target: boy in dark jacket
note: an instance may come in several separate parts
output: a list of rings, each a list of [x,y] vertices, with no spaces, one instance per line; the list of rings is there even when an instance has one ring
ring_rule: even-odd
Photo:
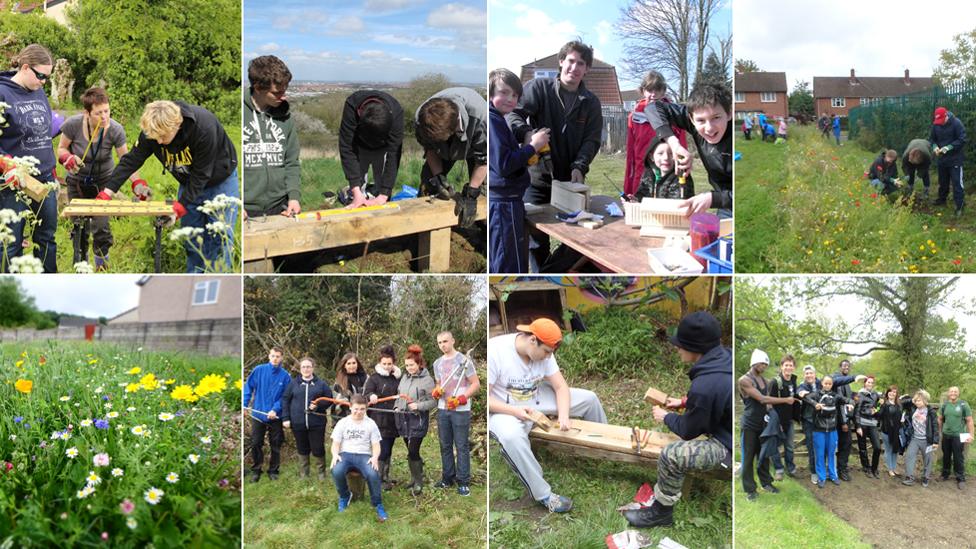
[[[299,478],[307,478],[309,474],[310,454],[314,456],[318,462],[318,480],[325,480],[325,454],[324,441],[326,425],[326,412],[332,405],[326,402],[314,404],[316,400],[322,397],[332,398],[333,394],[327,383],[314,375],[314,361],[308,357],[300,359],[300,374],[293,379],[282,395],[282,424],[284,428],[291,428],[295,438],[300,464]]]
[[[489,150],[489,270],[493,273],[528,273],[528,239],[525,229],[525,209],[522,197],[529,185],[530,179],[527,168],[529,159],[549,143],[549,128],[539,129],[532,134],[528,144],[520,145],[503,117],[514,109],[522,93],[522,84],[518,77],[508,69],[496,69],[489,74],[489,118],[490,122],[489,133],[492,145]]]
[[[248,376],[243,388],[243,397],[242,404],[244,408],[251,407],[251,445],[252,455],[251,482],[256,482],[260,479],[264,457],[263,450],[265,434],[268,434],[271,455],[268,467],[268,478],[274,480],[278,479],[281,446],[284,440],[283,427],[280,417],[283,412],[281,398],[286,388],[291,382],[291,378],[282,366],[283,351],[277,347],[271,347],[268,357],[269,362],[256,366]],[[254,401],[251,406],[252,396]]]
[[[339,132],[339,151],[344,174],[349,183],[349,194],[344,200],[349,208],[386,204],[391,195],[397,179],[402,150],[404,131],[404,112],[398,101],[388,93],[375,90],[360,90],[350,95],[345,101]],[[374,186],[368,194],[364,188],[370,166],[372,167]]]
[[[654,420],[663,423],[683,440],[666,445],[662,451],[659,462],[657,483],[654,488],[654,501],[650,507],[625,511],[624,515],[630,524],[637,527],[669,526],[673,524],[673,507],[680,498],[684,477],[688,471],[703,470],[731,466],[732,432],[732,396],[730,390],[732,379],[732,356],[730,351],[721,345],[721,328],[719,322],[709,312],[699,311],[687,315],[680,323],[672,340],[683,363],[693,363],[688,373],[692,383],[687,396],[681,399],[669,398],[666,404],[672,410],[684,408],[685,414],[670,412],[659,406],[653,408]],[[706,439],[696,439],[701,435],[706,435]]]
[[[937,166],[939,189],[939,196],[934,205],[945,205],[951,185],[956,211],[956,216],[960,216],[964,206],[964,191],[962,177],[964,158],[964,146],[966,142],[966,133],[963,123],[944,107],[937,107],[934,112],[933,124],[929,139],[934,148],[934,154],[938,157]]]
[[[277,57],[269,55],[254,58],[248,65],[249,93],[244,96],[244,124],[242,130],[245,187],[244,192],[244,216],[279,215],[292,216],[300,213],[300,185],[299,140],[285,95],[292,76],[287,66]]]
[[[147,105],[140,120],[141,132],[132,150],[121,159],[96,198],[109,201],[125,181],[153,154],[179,183],[178,196],[172,207],[175,218],[181,220],[181,226],[201,229],[203,242],[199,246],[194,239],[186,239],[184,244],[187,254],[187,273],[196,273],[217,270],[233,271],[232,258],[234,230],[237,221],[240,193],[237,175],[237,154],[233,144],[218,120],[211,112],[201,107],[177,101],[156,101]],[[209,214],[204,205],[206,201],[227,203],[216,215]],[[220,220],[226,229],[221,231],[206,227]],[[149,186],[139,186],[143,193],[149,193]]]
[[[668,142],[660,137],[655,137],[650,144],[645,160],[645,166],[639,187],[633,197],[638,202],[644,198],[688,199],[694,195],[694,184],[690,173],[683,177],[678,175],[675,169],[675,160]]]
[[[784,472],[793,478],[796,468],[794,461],[794,418],[799,419],[800,403],[796,401],[788,404],[774,405],[784,437],[784,452],[781,460],[778,449],[771,459],[775,471],[774,480],[782,480]],[[793,356],[788,354],[781,359],[780,366],[780,373],[770,381],[768,395],[774,397],[795,397],[797,392],[797,378],[794,374],[795,370],[795,360]]]
[[[454,199],[457,203],[454,209],[461,227],[470,227],[474,223],[477,212],[477,200],[481,193],[481,187],[487,176],[487,107],[485,99],[473,89],[456,87],[440,91],[423,103],[416,112],[416,138],[423,148],[425,161],[421,173],[422,193],[445,199]],[[447,183],[447,177],[456,161],[467,162],[469,180],[460,193],[456,193]]]
[[[868,174],[868,178],[873,186],[884,194],[890,194],[896,190],[895,181],[898,176],[896,161],[897,159],[897,153],[890,149],[881,153],[870,166]]]
[[[686,215],[704,211],[710,208],[718,208],[720,217],[732,217],[732,102],[731,93],[725,86],[716,84],[703,84],[695,87],[690,94],[686,105],[657,101],[654,109],[648,109],[648,114],[657,135],[667,140],[675,156],[679,173],[690,173],[692,160],[690,153],[681,144],[670,128],[672,124],[689,131],[698,149],[699,156],[707,172],[713,192],[703,193],[685,201]]]

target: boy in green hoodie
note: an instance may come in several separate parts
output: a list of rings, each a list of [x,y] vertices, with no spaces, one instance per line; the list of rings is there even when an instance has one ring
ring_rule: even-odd
[[[277,215],[293,216],[300,213],[300,169],[298,136],[285,95],[292,76],[284,62],[275,56],[268,55],[254,58],[248,65],[249,93],[244,96],[244,124],[242,129],[244,156],[244,196],[245,220],[248,216]]]

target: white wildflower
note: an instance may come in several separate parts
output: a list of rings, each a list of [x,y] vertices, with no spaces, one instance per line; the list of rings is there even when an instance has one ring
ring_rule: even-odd
[[[196,227],[185,227],[173,230],[170,234],[170,240],[188,240],[200,235],[205,231],[203,229]]]
[[[86,261],[81,261],[74,264],[73,267],[77,274],[92,274],[94,271],[93,267]]]
[[[11,258],[9,264],[9,271],[13,273],[29,274],[44,273],[43,265],[40,259],[36,258],[32,255],[23,255],[23,256]]]

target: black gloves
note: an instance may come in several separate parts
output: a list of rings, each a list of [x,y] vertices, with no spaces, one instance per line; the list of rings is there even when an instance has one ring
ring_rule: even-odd
[[[466,184],[460,193],[456,194],[454,198],[456,202],[455,209],[455,214],[458,215],[459,225],[463,228],[471,227],[475,222],[477,211],[477,199],[481,193],[481,187],[473,188],[470,184]]]
[[[446,175],[442,174],[431,177],[423,182],[423,195],[433,196],[442,200],[447,200],[454,198],[455,194],[453,190],[450,186],[447,181]]]

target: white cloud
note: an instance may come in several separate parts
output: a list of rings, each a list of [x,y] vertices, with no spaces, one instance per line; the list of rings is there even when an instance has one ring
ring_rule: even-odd
[[[613,38],[614,28],[611,23],[605,20],[602,20],[594,26],[597,34],[597,43],[600,45],[605,45]]]
[[[337,19],[336,21],[328,23],[328,35],[345,35],[358,33],[364,30],[365,26],[361,18],[354,16],[345,16]]]
[[[258,51],[265,53],[270,53],[274,52],[279,51],[280,47],[277,43],[271,42],[259,46]]]
[[[461,4],[452,3],[435,7],[428,16],[427,23],[430,27],[452,29],[465,29],[465,30],[478,29],[483,33],[486,28],[487,24],[487,15],[485,11],[470,6],[466,6]]]
[[[488,46],[488,70],[503,67],[518,72],[519,67],[532,61],[555,54],[566,42],[575,39],[580,33],[575,24],[568,20],[555,20],[546,13],[523,4],[517,4],[511,9],[519,14],[515,19],[512,28],[492,30]],[[501,34],[506,31],[510,34]]]
[[[372,35],[373,42],[396,45],[403,45],[416,48],[427,48],[451,50],[455,49],[455,41],[448,37],[443,37],[396,34]]]
[[[365,10],[369,12],[383,12],[399,10],[423,3],[423,1],[409,0],[366,0],[365,6]]]
[[[380,50],[364,50],[360,51],[359,55],[364,58],[382,58],[387,57],[386,53]]]

